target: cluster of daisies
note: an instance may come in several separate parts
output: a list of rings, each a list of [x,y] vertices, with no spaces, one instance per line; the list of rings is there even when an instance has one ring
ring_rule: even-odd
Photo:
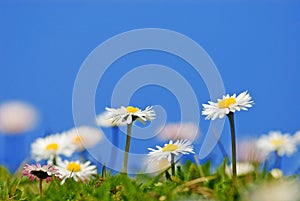
[[[68,160],[77,153],[84,153],[86,149],[94,146],[103,139],[103,133],[99,129],[91,127],[85,126],[80,127],[74,128],[62,133],[59,133],[36,139],[31,145],[31,154],[33,159],[39,163],[30,165],[28,163],[24,168],[23,175],[28,176],[32,180],[36,179],[38,180],[42,179],[46,179],[47,183],[51,179],[53,175],[61,179],[61,183],[64,184],[65,180],[72,177],[76,181],[80,181],[87,182],[93,174],[97,174],[97,169],[95,165],[91,165],[91,161],[87,161],[83,158],[80,160]],[[47,164],[43,166],[40,165],[39,161],[46,161]]]

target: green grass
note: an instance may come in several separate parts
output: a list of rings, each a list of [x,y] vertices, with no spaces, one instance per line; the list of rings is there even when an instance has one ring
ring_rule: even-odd
[[[58,201],[62,200],[71,201],[75,200],[82,201],[91,201],[95,200],[108,201],[116,201],[120,200],[129,201],[155,201],[159,200],[163,201],[184,200],[211,200],[230,201],[241,200],[240,195],[250,187],[256,184],[262,183],[271,180],[275,180],[268,174],[266,174],[258,169],[254,172],[238,178],[237,183],[233,183],[230,177],[225,174],[225,161],[217,169],[213,174],[211,171],[210,162],[205,163],[200,167],[188,160],[184,165],[176,167],[176,176],[172,177],[169,172],[164,172],[154,175],[139,174],[133,177],[129,177],[123,174],[109,175],[104,178],[101,177],[101,174],[94,176],[88,183],[76,182],[71,179],[66,180],[65,184],[61,185],[59,179],[55,178],[48,183],[43,182],[43,197],[40,199],[38,184],[40,183],[36,181],[31,181],[26,177],[22,177],[21,172],[11,175],[4,167],[0,167],[0,200],[21,200],[25,201],[44,200]]]

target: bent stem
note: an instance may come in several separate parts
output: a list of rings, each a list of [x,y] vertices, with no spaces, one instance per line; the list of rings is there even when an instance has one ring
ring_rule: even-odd
[[[175,156],[172,152],[171,154],[171,168],[172,176],[175,176],[175,158],[174,160]]]
[[[124,161],[122,171],[123,173],[127,174],[128,159],[128,155],[130,146],[130,142],[132,129],[132,123],[128,124],[127,125],[127,133],[126,142],[124,156]]]
[[[41,178],[39,181],[39,188],[40,198],[42,198],[42,184],[43,180]]]
[[[236,173],[236,143],[234,120],[234,116],[233,112],[229,112],[229,114],[227,115],[229,119],[231,132],[231,136],[232,152],[232,177],[234,184],[236,180],[237,171]]]

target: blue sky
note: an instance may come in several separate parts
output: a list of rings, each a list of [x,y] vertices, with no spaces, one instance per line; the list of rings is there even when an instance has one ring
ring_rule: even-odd
[[[300,97],[299,87],[300,43],[300,1],[230,1],[226,3],[215,1],[188,1],[184,3],[180,1],[128,1],[124,2],[66,1],[43,2],[37,1],[14,1],[2,0],[0,6],[0,102],[12,100],[23,100],[36,106],[41,114],[41,121],[37,129],[26,134],[25,144],[19,139],[7,139],[1,136],[1,140],[6,143],[5,154],[9,154],[8,148],[13,146],[6,141],[22,147],[22,154],[16,161],[29,154],[29,145],[31,140],[48,132],[58,132],[66,130],[74,126],[72,111],[72,95],[75,79],[83,62],[93,49],[112,36],[134,29],[149,28],[159,28],[172,30],[183,34],[197,42],[210,56],[221,74],[227,93],[241,92],[247,90],[253,97],[256,105],[248,112],[240,112],[236,117],[238,139],[248,136],[256,137],[271,130],[277,130],[293,133],[299,129],[300,105],[298,101]],[[95,97],[97,114],[110,104],[110,98],[115,84],[124,74],[137,66],[153,63],[169,66],[186,78],[194,90],[199,104],[209,101],[209,95],[203,80],[184,62],[173,55],[155,51],[143,51],[130,54],[113,63],[99,84]],[[155,86],[147,86],[137,91],[131,99],[131,103],[142,107],[153,104],[165,106],[167,113],[167,121],[172,122],[180,121],[179,105],[174,95],[168,90]],[[225,145],[229,145],[228,127],[226,122],[222,138]],[[199,125],[202,133],[206,133],[208,122],[201,117]],[[288,164],[292,161],[292,169],[300,165],[300,161],[295,156],[286,160]],[[145,152],[147,144],[140,143],[140,146],[134,146],[133,152]],[[194,145],[199,149],[201,141]]]

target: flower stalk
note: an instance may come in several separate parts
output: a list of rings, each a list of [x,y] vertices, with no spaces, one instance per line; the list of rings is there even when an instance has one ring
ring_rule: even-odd
[[[172,176],[175,176],[175,154],[171,153],[171,170]]]
[[[234,114],[233,112],[229,112],[228,115],[227,114],[230,123],[231,137],[232,153],[232,178],[234,182],[236,179],[237,172],[236,169],[236,140],[235,133],[234,118]]]
[[[132,130],[132,122],[129,124],[127,124],[127,133],[126,142],[124,155],[124,159],[122,171],[123,173],[127,174],[128,160],[128,156],[130,145],[131,136]]]

